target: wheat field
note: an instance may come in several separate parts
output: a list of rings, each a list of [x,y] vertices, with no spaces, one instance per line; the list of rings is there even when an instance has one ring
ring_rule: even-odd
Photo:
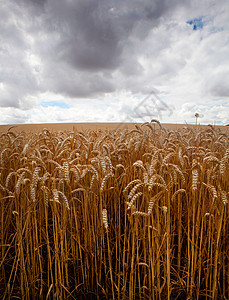
[[[177,130],[166,129],[155,119],[148,123],[136,124],[134,128],[118,128],[52,131],[46,128],[37,132],[16,132],[13,127],[1,134],[0,141],[0,292],[2,299],[229,299],[229,136],[219,128],[210,125],[203,128],[196,126],[184,126]]]

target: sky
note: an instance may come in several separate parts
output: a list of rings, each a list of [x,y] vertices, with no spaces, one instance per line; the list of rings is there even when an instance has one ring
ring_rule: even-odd
[[[195,123],[195,113],[199,113],[198,123],[222,125],[229,124],[229,0],[191,0],[67,0],[0,0],[0,124],[79,122],[145,122],[156,119],[163,123]]]

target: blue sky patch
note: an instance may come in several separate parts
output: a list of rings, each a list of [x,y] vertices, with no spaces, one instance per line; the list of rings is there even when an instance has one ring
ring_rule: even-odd
[[[43,107],[51,107],[49,106],[55,107],[66,108],[70,108],[71,106],[65,102],[63,101],[43,101],[39,104]]]
[[[201,17],[199,18],[197,18],[187,21],[187,24],[193,25],[193,30],[195,30],[202,29],[204,25],[203,18]]]

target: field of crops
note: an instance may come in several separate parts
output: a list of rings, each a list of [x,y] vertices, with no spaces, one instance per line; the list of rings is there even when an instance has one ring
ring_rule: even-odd
[[[134,129],[118,128],[114,129],[92,130],[53,131],[46,129],[34,133],[16,132],[13,128],[2,134],[0,140],[0,293],[3,299],[229,299],[229,135],[218,128],[209,125],[204,129],[186,126],[178,130],[164,129],[156,119],[150,123],[136,125]]]

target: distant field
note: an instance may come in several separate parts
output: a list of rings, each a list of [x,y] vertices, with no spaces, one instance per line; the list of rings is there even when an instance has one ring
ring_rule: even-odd
[[[15,126],[14,131],[18,132],[22,131],[29,132],[38,132],[42,130],[44,128],[46,128],[52,131],[66,131],[73,130],[74,128],[78,130],[84,130],[91,129],[93,130],[102,129],[102,130],[107,128],[109,129],[124,128],[131,129],[135,128],[135,123],[49,123],[45,124],[28,124],[6,125],[0,125],[0,132],[6,132],[11,126]],[[166,129],[175,130],[179,130],[183,128],[185,126],[194,127],[197,125],[175,124],[166,124],[166,123],[161,125]],[[229,132],[229,126],[216,126],[216,128],[220,128],[223,132]],[[198,127],[202,129],[206,128],[209,126],[207,125],[199,125]]]

